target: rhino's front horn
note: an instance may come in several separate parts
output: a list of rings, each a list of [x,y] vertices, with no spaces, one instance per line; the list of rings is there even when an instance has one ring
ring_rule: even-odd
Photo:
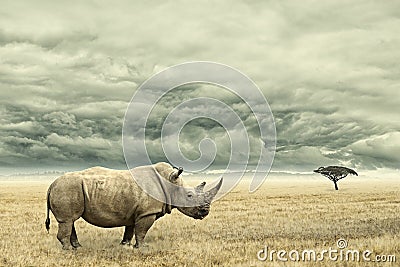
[[[215,197],[219,190],[222,184],[223,180],[223,178],[221,178],[217,185],[213,188],[209,190],[205,193],[207,202],[210,203],[211,203],[214,197]]]

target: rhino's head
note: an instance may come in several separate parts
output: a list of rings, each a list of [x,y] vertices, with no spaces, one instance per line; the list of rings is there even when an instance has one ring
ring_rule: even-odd
[[[162,162],[155,165],[155,167],[160,174],[167,179],[172,183],[178,186],[174,191],[171,196],[172,203],[178,210],[186,215],[196,219],[202,219],[208,215],[210,209],[210,205],[213,199],[218,192],[222,184],[223,179],[221,178],[217,185],[204,193],[204,189],[206,182],[203,182],[197,186],[193,188],[188,187],[184,186],[183,179],[179,176],[183,172],[183,168],[173,168],[170,164]]]
[[[206,217],[209,213],[211,203],[213,199],[216,195],[220,188],[222,184],[223,179],[221,178],[217,185],[208,191],[204,192],[204,187],[207,182],[203,182],[194,188],[182,187],[177,193],[181,203],[188,203],[185,205],[176,207],[178,210],[186,215],[191,217],[195,219],[202,219]]]

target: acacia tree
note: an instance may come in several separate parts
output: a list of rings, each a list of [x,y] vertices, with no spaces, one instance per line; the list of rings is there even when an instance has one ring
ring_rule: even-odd
[[[358,174],[353,170],[345,167],[337,166],[330,166],[326,167],[320,167],[316,170],[314,170],[314,172],[319,173],[331,180],[334,184],[336,190],[338,190],[337,182],[341,179],[345,178],[348,174],[350,174],[358,176]]]

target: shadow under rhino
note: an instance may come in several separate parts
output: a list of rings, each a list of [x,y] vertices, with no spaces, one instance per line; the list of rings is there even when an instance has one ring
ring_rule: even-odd
[[[155,221],[175,208],[184,214],[196,219],[202,219],[208,215],[212,201],[222,184],[222,177],[217,185],[208,191],[204,192],[205,181],[193,189],[185,186],[180,175],[183,170],[174,168],[166,163],[162,162],[153,165],[138,167],[128,171],[115,170],[99,167],[92,168],[78,172],[68,173],[56,179],[50,186],[47,193],[47,218],[45,224],[48,232],[50,228],[49,210],[51,210],[59,224],[57,238],[61,242],[63,249],[71,249],[80,247],[74,225],[75,221],[81,217],[90,224],[105,228],[125,226],[124,236],[121,242],[122,245],[131,245],[131,240],[135,234],[135,247],[145,246],[144,239],[147,232]]]

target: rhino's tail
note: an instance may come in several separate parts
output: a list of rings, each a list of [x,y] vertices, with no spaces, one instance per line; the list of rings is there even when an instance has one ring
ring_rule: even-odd
[[[47,217],[45,221],[45,226],[48,233],[49,233],[50,227],[50,219],[49,215],[50,207],[50,192],[51,186],[50,186],[47,193]]]

